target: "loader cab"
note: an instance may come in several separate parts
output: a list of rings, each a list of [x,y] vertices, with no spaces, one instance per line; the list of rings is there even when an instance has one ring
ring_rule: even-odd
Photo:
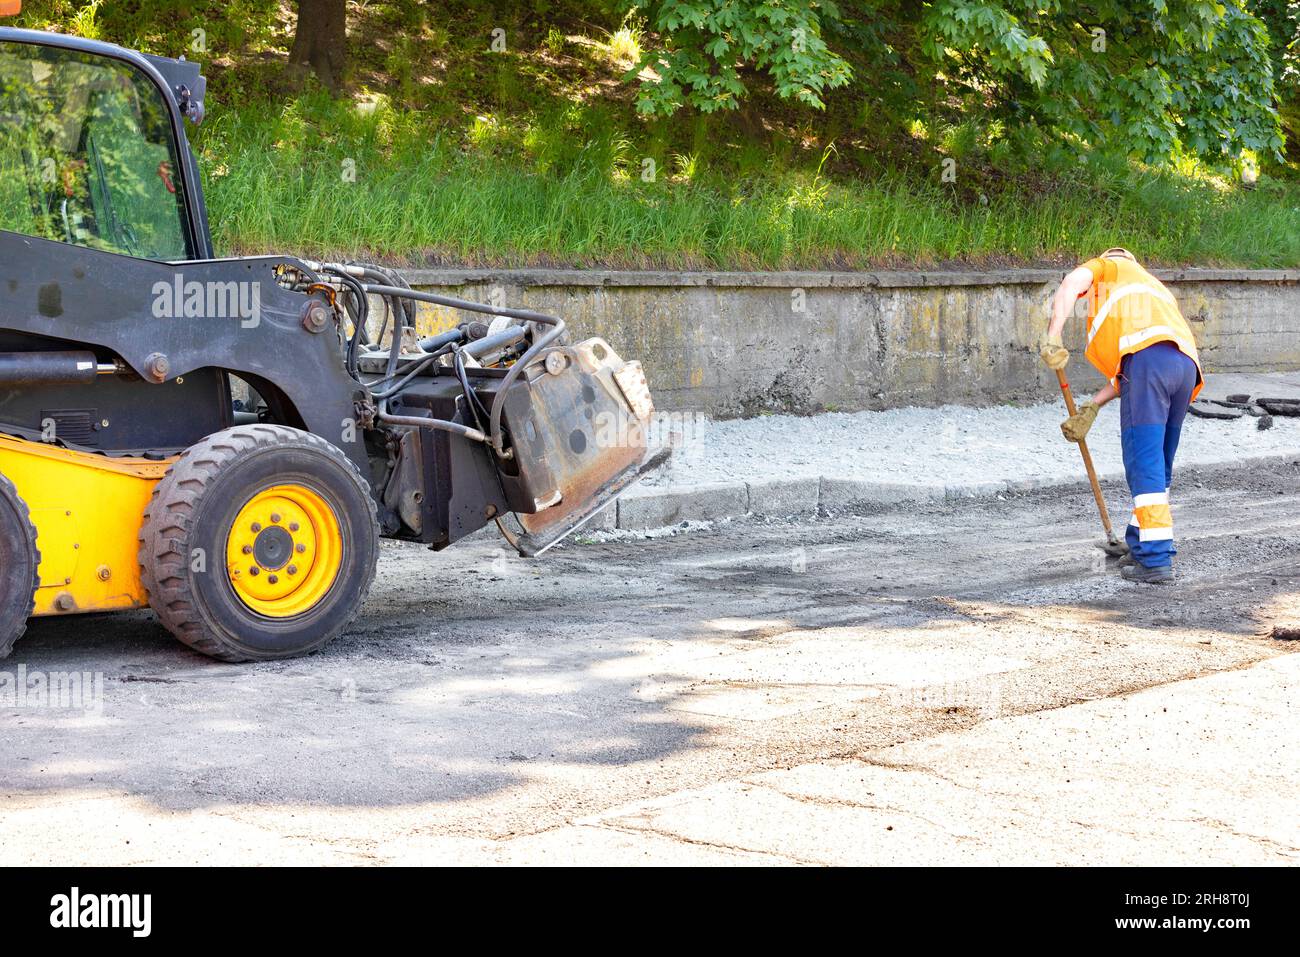
[[[213,255],[196,163],[184,134],[183,115],[201,120],[204,82],[195,63],[147,56],[109,44],[35,31],[0,28],[0,229],[51,240],[146,259],[165,261],[204,259]]]

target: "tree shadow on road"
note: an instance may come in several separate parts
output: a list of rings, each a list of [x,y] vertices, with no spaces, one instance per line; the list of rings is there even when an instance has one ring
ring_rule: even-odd
[[[918,561],[919,550],[873,517],[818,527],[756,527],[679,541],[620,542],[561,551],[547,564],[515,566],[491,543],[476,544],[455,557],[387,547],[376,591],[351,632],[317,655],[298,660],[234,666],[212,663],[177,644],[148,612],[36,620],[0,669],[103,674],[102,713],[1,707],[0,769],[9,795],[117,791],[170,811],[246,806],[388,807],[438,805],[446,815],[535,791],[520,804],[539,814],[644,792],[651,777],[672,779],[697,755],[708,753],[704,774],[778,763],[788,740],[807,750],[845,753],[1021,709],[1053,706],[1223,668],[1272,653],[1230,642],[1201,645],[1198,632],[1258,640],[1258,610],[1300,591],[1293,545],[1282,546],[1266,581],[1256,569],[1225,577],[1191,568],[1187,583],[1163,592],[1115,583],[1081,558],[1045,563],[1030,551],[966,551],[957,566]],[[947,542],[927,540],[931,554],[945,554]]]

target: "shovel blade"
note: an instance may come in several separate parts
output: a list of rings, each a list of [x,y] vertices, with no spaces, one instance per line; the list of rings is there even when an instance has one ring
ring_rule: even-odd
[[[1098,547],[1104,551],[1109,557],[1122,557],[1129,554],[1129,547],[1125,541],[1114,539],[1109,540],[1109,541],[1098,543]]]

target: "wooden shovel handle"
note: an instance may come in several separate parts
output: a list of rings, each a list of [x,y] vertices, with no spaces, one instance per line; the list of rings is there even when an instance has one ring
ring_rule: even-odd
[[[1104,529],[1110,542],[1116,542],[1116,538],[1090,453],[1085,440],[1080,440],[1078,443]],[[1056,373],[1069,416],[1074,416],[1077,412],[1075,400],[1063,369],[1057,369]]]

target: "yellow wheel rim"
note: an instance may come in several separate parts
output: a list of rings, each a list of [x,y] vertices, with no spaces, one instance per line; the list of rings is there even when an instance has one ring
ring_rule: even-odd
[[[290,618],[311,610],[327,595],[338,576],[342,564],[343,540],[338,518],[327,502],[314,490],[299,484],[284,484],[265,489],[249,500],[239,512],[227,536],[226,569],[233,591],[248,608],[269,618]]]

